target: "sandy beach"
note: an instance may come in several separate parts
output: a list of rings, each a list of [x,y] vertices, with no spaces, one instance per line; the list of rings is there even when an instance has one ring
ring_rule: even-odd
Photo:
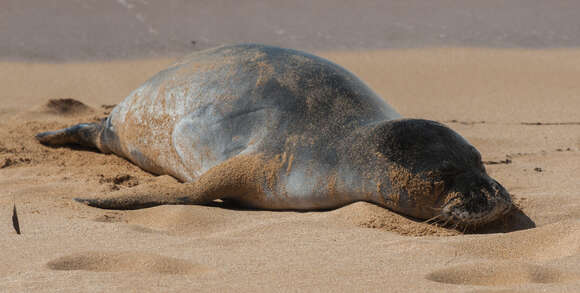
[[[571,1],[385,1],[363,0],[354,7],[345,2],[310,1],[242,1],[240,5],[230,1],[29,1],[8,0],[0,4],[0,205],[0,292],[8,292],[356,292],[580,292],[580,42],[577,26],[579,6]],[[75,203],[72,198],[101,196],[151,182],[176,179],[149,174],[124,159],[85,149],[51,148],[38,144],[34,134],[103,118],[136,87],[186,53],[216,45],[237,42],[258,42],[306,50],[334,61],[356,74],[405,117],[439,120],[462,135],[481,152],[487,171],[511,193],[521,210],[486,229],[467,234],[408,219],[369,203],[359,202],[331,211],[306,212],[245,210],[218,203],[207,206],[162,206],[130,211],[100,210]],[[22,235],[14,231],[11,218],[16,205]]]
[[[440,120],[465,137],[481,151],[488,171],[516,197],[523,211],[534,223],[520,230],[504,233],[457,235],[414,222],[368,203],[357,203],[333,211],[304,213],[237,210],[216,206],[165,206],[133,211],[106,211],[75,204],[71,198],[81,195],[97,195],[155,180],[175,180],[170,177],[159,179],[118,157],[84,150],[53,149],[37,144],[34,133],[104,117],[111,107],[151,75],[174,61],[170,58],[119,61],[52,63],[4,62],[0,64],[2,85],[0,113],[0,184],[2,191],[0,217],[5,221],[0,227],[3,261],[0,265],[0,291],[213,291],[228,290],[251,291],[331,291],[410,291],[421,292],[574,291],[580,288],[578,265],[580,258],[580,122],[576,113],[580,105],[578,78],[580,71],[580,50],[504,50],[447,48],[435,49],[317,52],[357,74],[405,116]],[[9,220],[14,202],[18,208],[22,235],[16,235]],[[50,99],[75,99],[87,105],[54,106]]]

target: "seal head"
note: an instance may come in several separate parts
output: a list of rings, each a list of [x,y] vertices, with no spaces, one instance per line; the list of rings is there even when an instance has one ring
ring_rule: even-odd
[[[509,194],[501,185],[487,174],[479,152],[461,136],[454,131],[442,124],[434,121],[418,119],[400,119],[378,123],[370,132],[371,149],[375,152],[375,164],[386,165],[387,172],[380,183],[389,186],[382,194],[388,207],[392,209],[419,219],[433,219],[439,222],[471,226],[490,222],[507,213],[513,205]]]

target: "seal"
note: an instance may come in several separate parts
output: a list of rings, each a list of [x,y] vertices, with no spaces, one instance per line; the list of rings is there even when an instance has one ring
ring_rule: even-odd
[[[229,200],[248,207],[272,210],[316,210],[337,208],[357,201],[367,201],[416,219],[435,219],[440,222],[468,225],[478,225],[492,221],[507,213],[512,206],[511,197],[501,185],[487,175],[478,151],[461,136],[441,123],[419,119],[405,119],[352,73],[325,59],[299,51],[256,44],[242,44],[215,48],[193,53],[147,81],[113,109],[109,116],[100,123],[86,123],[55,131],[40,133],[36,137],[42,144],[53,146],[76,144],[96,148],[104,153],[112,153],[125,158],[150,173],[171,175],[180,181],[172,183],[154,183],[116,191],[104,197],[75,199],[90,206],[108,209],[134,209],[166,204],[206,204],[217,199]]]

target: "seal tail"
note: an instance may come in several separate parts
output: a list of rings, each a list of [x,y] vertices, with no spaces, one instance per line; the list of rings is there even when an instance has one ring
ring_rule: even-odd
[[[103,129],[103,122],[97,123],[83,123],[59,130],[38,133],[35,137],[41,144],[54,147],[68,145],[76,145],[93,148],[100,149],[100,136]]]

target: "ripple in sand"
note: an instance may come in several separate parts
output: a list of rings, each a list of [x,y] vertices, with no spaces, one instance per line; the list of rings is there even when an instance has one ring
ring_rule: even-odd
[[[554,269],[537,265],[514,263],[477,263],[457,266],[436,271],[426,276],[427,280],[443,283],[463,285],[473,285],[496,286],[514,285],[532,283],[556,283],[580,279],[579,275],[574,273],[564,272]]]
[[[204,266],[197,264],[192,264],[186,261],[175,258],[146,253],[130,252],[85,252],[61,257],[47,263],[48,267],[53,270],[81,270],[97,272],[144,272],[164,274],[184,274],[201,273],[208,270]]]

